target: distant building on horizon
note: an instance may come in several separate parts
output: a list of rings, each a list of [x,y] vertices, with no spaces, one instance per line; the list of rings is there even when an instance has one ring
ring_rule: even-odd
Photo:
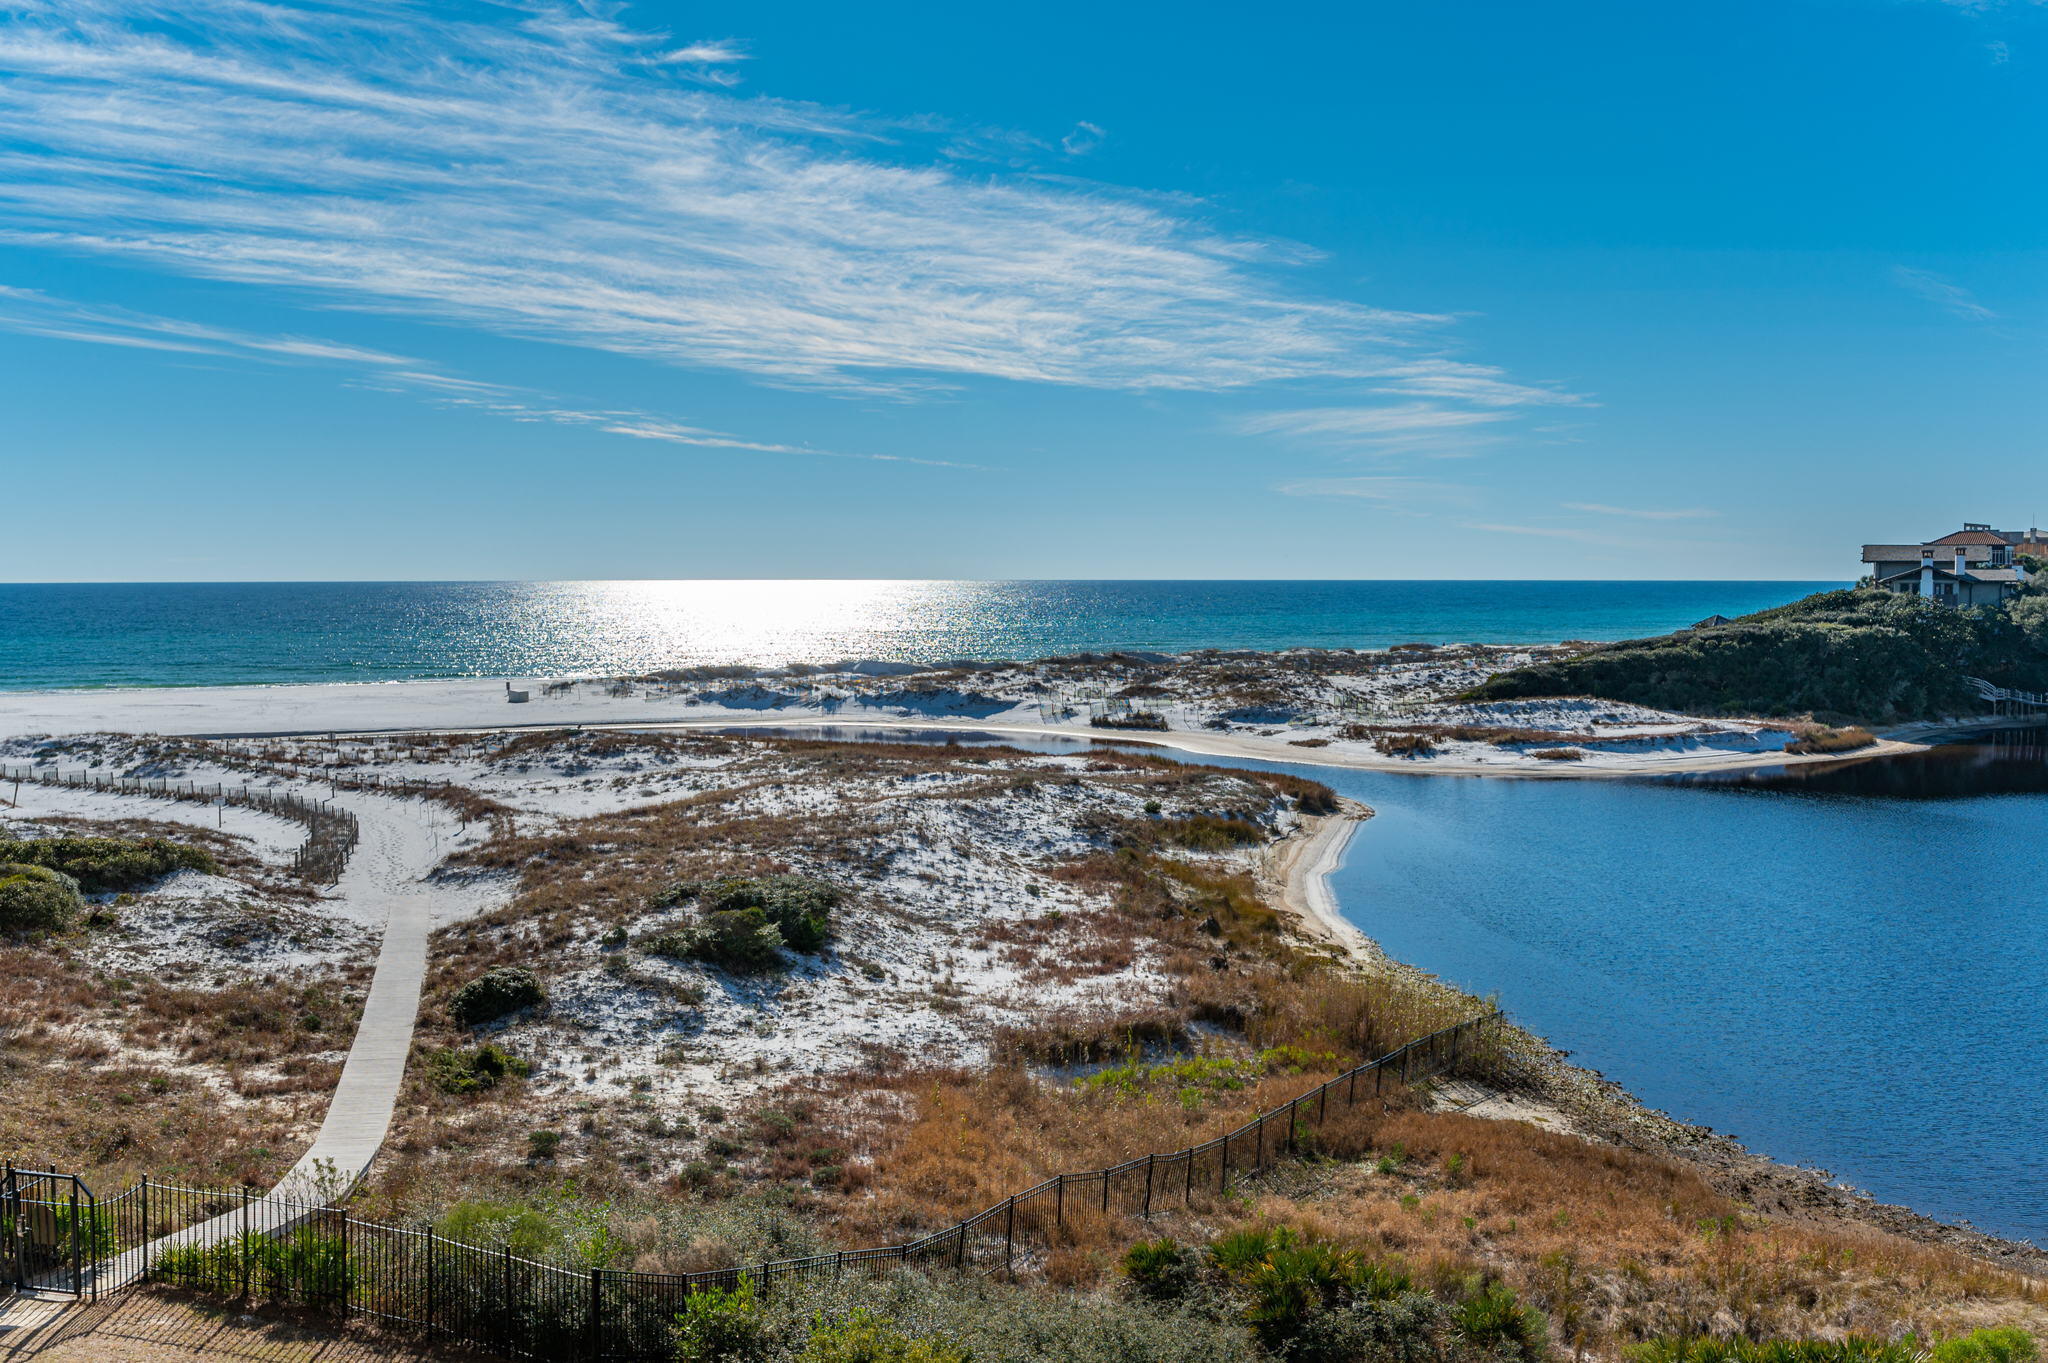
[[[1864,544],[1862,558],[1873,584],[1886,590],[1922,596],[1943,604],[1960,607],[1995,604],[2017,593],[2029,576],[2016,559],[2023,545],[2040,541],[2041,531],[1999,532],[1984,523],[1966,523],[1961,530],[1921,544]]]

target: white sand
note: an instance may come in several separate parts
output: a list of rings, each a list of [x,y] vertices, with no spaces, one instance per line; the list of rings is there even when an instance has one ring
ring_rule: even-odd
[[[1087,725],[1087,703],[1027,689],[1022,676],[976,679],[973,691],[906,692],[898,678],[838,678],[816,691],[784,679],[685,686],[672,693],[641,687],[616,697],[601,683],[585,682],[553,697],[529,681],[530,702],[509,705],[504,681],[470,679],[361,684],[0,692],[0,756],[16,762],[34,755],[28,737],[102,732],[194,736],[391,733],[521,727],[616,727],[723,726],[737,724],[899,726],[1161,742],[1191,753],[1392,771],[1516,775],[1563,778],[1724,769],[1817,760],[1783,755],[1786,731],[1755,724],[1709,722],[1604,702],[1577,700],[1502,703],[1485,706],[1442,703],[1411,714],[1417,722],[1494,724],[1569,733],[1595,731],[1604,741],[1574,763],[1534,759],[1527,744],[1504,748],[1481,742],[1449,742],[1427,759],[1386,757],[1366,743],[1334,738],[1339,726],[1329,721],[1211,727],[1217,716],[1189,703],[1165,705],[1172,732],[1106,732]],[[1912,742],[1890,741],[1855,756],[1914,750]]]

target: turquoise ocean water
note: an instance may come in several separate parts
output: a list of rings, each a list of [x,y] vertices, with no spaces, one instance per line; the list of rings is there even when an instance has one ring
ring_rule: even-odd
[[[1714,613],[1737,616],[1841,583],[1779,582],[1057,582],[633,581],[529,583],[276,583],[0,585],[0,689],[96,686],[169,686],[629,672],[708,663],[822,663],[868,657],[919,661],[1040,657],[1083,650],[1388,646],[1400,642],[1533,642],[1618,639],[1667,632]]]

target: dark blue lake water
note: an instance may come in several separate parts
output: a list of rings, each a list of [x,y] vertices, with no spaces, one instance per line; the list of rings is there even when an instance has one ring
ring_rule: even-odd
[[[1414,778],[1331,772],[1322,778],[1378,808],[1333,883],[1346,914],[1394,955],[1499,1000],[1520,1021],[1672,1115],[1713,1126],[1780,1160],[1818,1165],[1887,1201],[2048,1244],[2048,807],[2048,769],[2037,746],[2003,757],[1959,747],[1929,758],[1867,763],[1836,778],[1719,784]]]

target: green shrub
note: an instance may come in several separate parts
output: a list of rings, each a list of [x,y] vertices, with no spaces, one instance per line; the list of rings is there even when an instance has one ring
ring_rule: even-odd
[[[2015,1328],[1976,1330],[1967,1335],[1935,1342],[1928,1352],[1929,1363],[2033,1363],[2039,1354],[2036,1342],[2026,1331]]]
[[[712,912],[696,927],[674,935],[677,954],[696,959],[739,973],[761,973],[784,965],[782,933],[760,908],[746,908],[737,910]]]
[[[559,1151],[563,1138],[562,1133],[554,1130],[542,1129],[530,1132],[527,1139],[529,1156],[536,1160],[553,1159]]]
[[[714,914],[757,910],[778,929],[783,944],[800,953],[815,953],[828,940],[831,912],[844,900],[842,890],[827,881],[791,873],[758,877],[726,877],[700,882],[681,882],[655,898],[658,907],[694,900],[707,919]]]
[[[1209,1256],[1213,1264],[1225,1273],[1236,1276],[1250,1272],[1274,1250],[1291,1247],[1298,1239],[1295,1232],[1287,1228],[1253,1227],[1229,1233],[1212,1242],[1209,1248]]]
[[[48,933],[68,931],[75,925],[83,905],[77,881],[65,874],[36,864],[0,862],[0,933]]]
[[[768,1323],[756,1298],[752,1279],[742,1278],[734,1289],[706,1288],[690,1293],[676,1317],[673,1336],[678,1363],[748,1363],[769,1358],[772,1343]]]
[[[250,1296],[329,1310],[343,1303],[355,1276],[342,1237],[303,1226],[284,1235],[272,1237],[251,1233],[208,1244],[191,1243],[172,1246],[161,1251],[150,1268],[152,1276],[182,1287],[222,1297],[240,1298],[246,1281]]]
[[[836,1324],[827,1322],[822,1315],[817,1317],[797,1363],[969,1363],[969,1352],[935,1335],[911,1336],[896,1326],[895,1322],[859,1307]]]
[[[525,1008],[537,1006],[546,1002],[546,993],[535,973],[523,967],[503,966],[493,969],[463,985],[451,1000],[450,1011],[457,1022],[469,1026],[480,1026]]]
[[[1347,1299],[1361,1262],[1356,1252],[1318,1241],[1304,1240],[1273,1249],[1243,1275],[1243,1285],[1250,1299],[1244,1315],[1265,1342],[1277,1349],[1296,1336],[1311,1315],[1328,1309]]]
[[[435,1223],[435,1232],[445,1239],[487,1247],[505,1246],[518,1256],[545,1261],[556,1253],[565,1239],[563,1228],[541,1207],[469,1199],[452,1205]]]
[[[1352,1299],[1340,1306],[1315,1312],[1304,1320],[1285,1351],[1289,1363],[1349,1363],[1368,1358],[1376,1363],[1434,1363],[1456,1354],[1443,1344],[1450,1331],[1450,1309],[1426,1293],[1406,1292],[1384,1299],[1365,1297]]]
[[[1503,1284],[1493,1283],[1468,1296],[1453,1309],[1453,1320],[1457,1333],[1465,1342],[1501,1357],[1533,1361],[1543,1358],[1547,1340],[1547,1323],[1539,1311],[1521,1305],[1514,1291]]]
[[[432,1052],[425,1058],[428,1077],[441,1091],[455,1095],[467,1095],[495,1088],[508,1079],[526,1076],[532,1070],[529,1063],[494,1044],[487,1044],[470,1050],[445,1049]]]
[[[0,842],[0,861],[43,867],[71,877],[85,895],[134,890],[183,868],[216,874],[220,868],[213,855],[203,848],[176,843],[162,838],[130,839],[94,837],[57,837]]]
[[[1586,695],[1694,714],[1775,716],[1830,713],[1883,723],[1974,711],[1982,704],[1965,675],[2029,690],[2048,688],[2048,610],[2032,592],[1999,607],[1960,610],[1912,596],[1867,588],[1825,592],[1723,625],[1595,647],[1573,657],[1513,670],[1490,678],[1463,697],[1475,701]]]
[[[1135,1243],[1126,1253],[1122,1262],[1122,1269],[1132,1287],[1139,1295],[1158,1301],[1175,1301],[1187,1296],[1197,1283],[1198,1265],[1194,1254],[1170,1238]]]

